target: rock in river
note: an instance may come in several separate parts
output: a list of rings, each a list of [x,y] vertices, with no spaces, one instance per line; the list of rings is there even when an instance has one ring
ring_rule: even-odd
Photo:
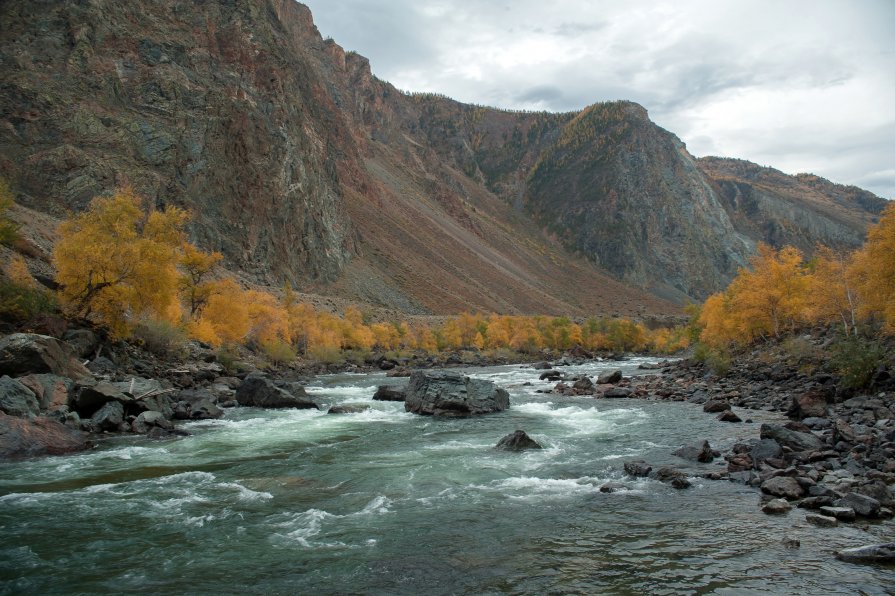
[[[56,421],[41,417],[26,419],[9,416],[0,411],[0,460],[15,457],[25,457],[50,454],[52,455],[68,453],[85,449],[89,446],[86,434],[69,428]]]
[[[486,380],[470,378],[457,373],[444,371],[440,372],[415,371],[411,376],[406,393],[405,410],[416,414],[457,417],[501,411],[509,408],[509,396],[507,391]]]
[[[542,446],[534,440],[530,438],[524,430],[516,430],[515,432],[505,436],[496,444],[495,448],[511,451],[519,451],[529,449],[542,449]]]
[[[268,378],[258,375],[249,375],[236,392],[235,399],[242,406],[252,406],[266,408],[297,408],[301,409],[318,408],[317,404],[309,399],[302,389],[300,395],[295,395],[277,386]]]
[[[845,549],[836,553],[836,557],[844,561],[860,563],[890,563],[895,562],[895,542]]]

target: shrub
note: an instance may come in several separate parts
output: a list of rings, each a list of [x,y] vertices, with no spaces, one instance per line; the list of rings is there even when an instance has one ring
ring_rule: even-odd
[[[704,363],[715,375],[723,377],[728,373],[731,365],[731,358],[729,353],[725,350],[718,348],[714,348],[700,342],[695,345],[693,356],[693,360]]]
[[[294,361],[297,355],[295,350],[292,346],[285,342],[280,340],[273,340],[261,344],[261,349],[269,361],[276,365],[282,365]]]
[[[831,364],[841,376],[841,384],[843,388],[857,390],[868,389],[872,385],[873,377],[880,365],[885,362],[886,354],[885,348],[880,341],[860,336],[851,336],[836,341],[832,347],[832,353]]]
[[[155,355],[165,357],[177,355],[183,350],[186,340],[186,334],[181,328],[167,321],[152,319],[145,319],[138,322],[133,328],[133,338],[148,351]]]

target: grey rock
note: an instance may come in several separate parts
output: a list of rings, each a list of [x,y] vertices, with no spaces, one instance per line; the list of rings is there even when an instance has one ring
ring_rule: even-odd
[[[117,431],[124,420],[124,408],[122,404],[116,401],[109,401],[90,417],[98,431]]]
[[[122,404],[129,404],[135,401],[131,397],[125,394],[117,387],[110,383],[101,382],[85,384],[75,387],[71,405],[75,411],[77,411],[82,418],[91,416],[108,402],[115,401]]]
[[[734,423],[738,423],[743,422],[741,418],[731,410],[728,410],[721,412],[717,418],[717,420],[724,422]]]
[[[895,542],[870,545],[860,547],[845,549],[836,553],[837,558],[844,561],[859,563],[890,563],[895,562]]]
[[[730,403],[725,399],[711,399],[703,404],[703,411],[707,413],[720,413],[731,409]]]
[[[796,499],[804,496],[804,490],[798,482],[794,478],[786,476],[777,476],[767,480],[761,484],[761,490],[766,493],[775,496],[790,499]]]
[[[624,469],[627,474],[633,477],[646,477],[651,473],[652,467],[643,460],[632,460],[624,463]]]
[[[599,487],[599,492],[604,493],[612,493],[617,492],[621,490],[626,490],[627,488],[624,484],[616,482],[607,482]]]
[[[539,380],[544,380],[552,382],[560,380],[564,376],[562,372],[557,370],[549,370],[544,372],[539,375]]]
[[[172,422],[163,416],[160,412],[152,411],[144,411],[136,418],[132,424],[132,428],[133,432],[141,434],[147,434],[151,429],[156,427],[171,431],[174,427]]]
[[[823,441],[814,434],[794,431],[777,424],[762,424],[759,436],[763,439],[774,439],[783,447],[788,447],[794,451],[806,451],[819,450],[823,449],[824,445]]]
[[[71,379],[50,373],[40,373],[23,376],[16,380],[21,383],[33,391],[38,400],[39,404],[41,410],[56,409],[68,404],[72,387],[74,382]]]
[[[787,415],[798,420],[811,417],[822,418],[827,416],[828,412],[828,405],[826,395],[820,391],[813,391],[797,396],[793,396],[791,405]]]
[[[518,430],[505,436],[499,440],[495,447],[499,449],[511,451],[520,451],[530,449],[542,449],[541,445],[527,435],[524,430]]]
[[[509,395],[507,391],[486,380],[470,378],[454,372],[438,372],[416,371],[411,375],[406,393],[405,410],[416,414],[455,417],[460,417],[501,411],[510,408]]]
[[[83,359],[85,359],[94,355],[99,345],[99,339],[95,333],[88,329],[70,329],[63,334],[63,339],[72,349],[76,355]]]
[[[819,527],[838,527],[838,520],[834,517],[811,513],[807,513],[805,517],[806,522]]]
[[[341,404],[329,408],[326,414],[353,414],[362,413],[371,409],[370,405],[362,404]]]
[[[881,506],[879,501],[869,496],[854,492],[851,492],[846,494],[840,499],[835,502],[835,506],[840,507],[845,507],[853,509],[857,515],[864,517],[878,517],[880,512]]]
[[[811,496],[803,498],[798,502],[798,508],[817,509],[826,506],[832,506],[836,498],[829,496]]]
[[[405,388],[391,385],[383,385],[378,387],[376,392],[373,396],[373,399],[379,401],[393,401],[404,402],[406,398]]]
[[[756,469],[766,460],[779,458],[782,454],[782,449],[779,443],[773,439],[761,439],[751,448],[750,455]]]
[[[633,392],[630,388],[624,387],[613,387],[603,393],[603,397],[608,398],[625,398],[630,397]]]
[[[671,485],[674,489],[684,489],[689,488],[691,484],[684,472],[671,467],[661,467],[657,471],[651,475],[661,482]]]
[[[234,395],[236,400],[241,406],[249,406],[267,408],[281,408],[318,409],[317,405],[308,397],[300,387],[294,390],[298,395],[289,392],[275,385],[269,378],[258,375],[248,375]]]
[[[614,384],[618,383],[622,380],[623,376],[621,370],[616,370],[611,372],[600,375],[597,380],[597,384]]]
[[[714,455],[712,450],[707,440],[683,446],[674,451],[673,454],[681,458],[702,463],[707,463],[713,461]]]
[[[593,393],[594,389],[594,383],[590,378],[586,377],[582,377],[574,382],[572,386],[574,391],[579,394],[589,394]]]
[[[769,501],[762,506],[762,511],[767,514],[783,514],[788,512],[793,508],[786,499],[778,498]]]
[[[5,375],[0,378],[0,411],[12,416],[25,416],[36,415],[40,412],[39,402],[33,391],[18,381]]]
[[[19,376],[34,373],[50,373],[70,378],[77,379],[89,376],[90,372],[77,360],[71,347],[53,337],[35,334],[17,333],[0,338],[0,374]]]
[[[843,521],[854,521],[856,518],[856,512],[850,507],[825,506],[820,508],[820,512],[825,515],[830,516]]]

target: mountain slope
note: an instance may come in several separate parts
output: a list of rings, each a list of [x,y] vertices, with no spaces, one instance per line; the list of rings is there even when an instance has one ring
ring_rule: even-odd
[[[497,312],[638,315],[676,312],[667,299],[700,298],[726,284],[760,240],[796,239],[803,246],[828,237],[854,245],[877,210],[879,199],[811,179],[763,175],[759,182],[722,161],[694,160],[676,137],[651,123],[642,107],[626,102],[598,104],[573,114],[520,113],[466,105],[432,94],[404,94],[372,75],[368,60],[320,37],[307,8],[290,0],[262,0],[232,3],[185,0],[64,2],[7,0],[0,5],[0,165],[22,204],[57,216],[83,208],[92,197],[128,183],[157,207],[170,203],[192,210],[191,237],[203,248],[223,251],[228,266],[259,282],[278,286],[288,280],[301,289],[421,313],[450,313],[469,308]],[[768,230],[792,230],[803,221],[815,222],[790,235]]]

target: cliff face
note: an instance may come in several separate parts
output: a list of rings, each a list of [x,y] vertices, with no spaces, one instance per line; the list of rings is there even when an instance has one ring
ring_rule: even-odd
[[[157,205],[172,203],[190,208],[195,215],[191,232],[202,246],[223,251],[231,264],[264,278],[293,277],[335,278],[353,253],[351,225],[343,215],[341,179],[356,157],[354,145],[346,142],[344,116],[331,100],[320,74],[304,53],[315,44],[322,46],[307,9],[289,0],[268,3],[168,1],[145,3],[98,0],[89,2],[4,2],[0,8],[0,67],[3,73],[0,138],[3,168],[26,205],[56,212],[83,208],[92,197],[128,183]]]
[[[368,60],[320,37],[307,8],[290,0],[215,2],[188,0],[58,2],[7,0],[0,4],[0,165],[22,204],[57,215],[83,208],[92,197],[128,183],[158,206],[172,203],[194,211],[191,233],[201,247],[223,251],[229,266],[276,286],[289,279],[301,289],[359,299],[412,312],[448,313],[470,308],[503,312],[634,315],[675,310],[656,295],[676,301],[701,297],[724,286],[759,241],[809,243],[829,238],[855,245],[881,200],[809,177],[753,176],[744,162],[693,159],[676,137],[651,123],[642,107],[626,102],[595,105],[575,114],[518,113],[465,105],[433,94],[406,95],[372,75]]]
[[[822,178],[808,174],[789,176],[776,170],[741,160],[709,157],[698,160],[698,166],[705,174],[738,231],[754,239],[774,246],[793,245],[808,253],[812,252],[818,243],[841,249],[854,249],[863,243],[867,226],[875,221],[886,204],[885,200],[858,188],[834,184]]]

